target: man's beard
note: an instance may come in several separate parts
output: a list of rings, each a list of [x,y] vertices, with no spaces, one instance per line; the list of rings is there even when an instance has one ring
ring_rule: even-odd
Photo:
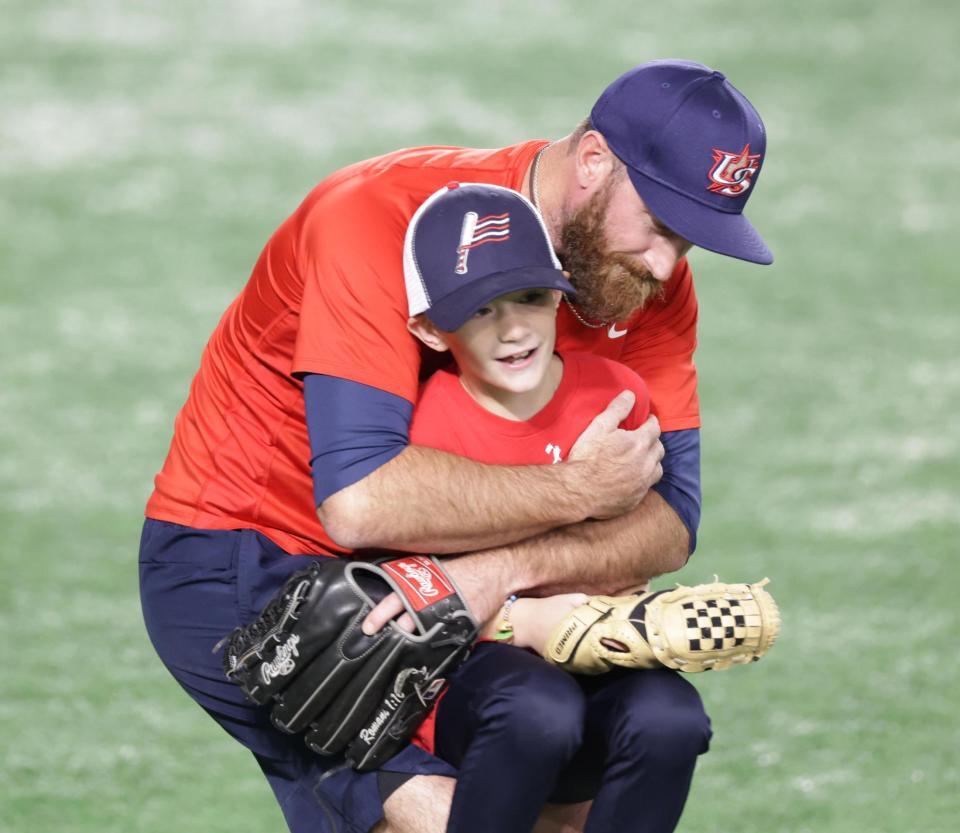
[[[648,270],[626,255],[609,252],[606,248],[605,219],[614,188],[620,179],[612,176],[599,191],[595,194],[564,223],[561,230],[562,260],[564,269],[570,273],[570,282],[577,291],[576,300],[585,317],[602,321],[625,321],[652,298],[662,297],[663,286]]]

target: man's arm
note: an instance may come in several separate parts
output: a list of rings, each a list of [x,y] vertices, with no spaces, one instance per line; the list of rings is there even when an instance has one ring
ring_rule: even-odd
[[[689,536],[686,528],[675,512],[656,491],[651,490],[637,507],[622,516],[608,520],[588,521],[557,529],[507,547],[474,554],[509,560],[519,573],[512,578],[517,588],[509,587],[507,595],[516,592],[537,596],[574,592],[615,594],[644,583],[655,577],[680,569],[687,562]]]
[[[677,570],[687,562],[689,533],[675,511],[656,492],[650,491],[634,510],[616,518],[598,521],[587,521],[553,530],[517,543],[444,559],[444,565],[476,617],[485,622],[498,611],[505,598],[514,593],[540,596],[565,592],[616,593],[661,574]],[[366,620],[364,630],[372,634],[403,609],[389,596]]]
[[[552,471],[546,466],[490,466],[430,448],[408,445],[400,454],[358,482],[332,495],[318,507],[318,515],[328,535],[339,544],[352,549],[377,548],[416,552],[453,553],[498,546],[584,519],[590,512],[589,496],[575,490],[584,479],[567,470]]]
[[[351,549],[372,547],[421,552],[449,553],[485,549],[524,539],[552,528],[592,518],[614,517],[633,508],[662,473],[660,463],[663,452],[655,419],[631,432],[617,428],[633,406],[633,393],[621,394],[594,420],[575,445],[566,462],[555,466],[491,466],[435,450],[406,445],[404,413],[387,393],[341,379],[307,378],[305,385],[307,420],[310,429],[319,517],[331,539]],[[384,413],[396,425],[384,443]]]
[[[664,433],[661,440],[666,451],[662,467],[663,475],[636,510],[610,521],[589,521],[548,532],[511,546],[498,548],[482,553],[447,560],[478,617],[491,605],[496,605],[510,594],[540,595],[575,592],[626,594],[655,576],[679,569],[693,550],[700,514],[700,449],[698,429]],[[368,620],[380,624],[401,611],[396,599],[387,598]]]

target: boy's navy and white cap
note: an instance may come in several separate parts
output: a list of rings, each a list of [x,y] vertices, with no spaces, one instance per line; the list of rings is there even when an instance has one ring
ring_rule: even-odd
[[[452,332],[467,322],[477,310],[504,294],[526,289],[557,289],[573,296],[574,289],[564,276],[540,214],[530,201],[516,191],[496,185],[451,182],[430,196],[415,213],[407,229],[404,247],[404,270],[410,317],[422,313],[441,330]]]

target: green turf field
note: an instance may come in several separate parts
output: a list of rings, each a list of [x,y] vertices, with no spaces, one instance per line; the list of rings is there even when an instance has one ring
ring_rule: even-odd
[[[778,256],[767,270],[700,252],[693,255],[700,299],[705,509],[698,552],[682,580],[771,578],[785,618],[781,642],[756,668],[697,679],[716,727],[712,751],[702,761],[680,830],[687,833],[951,833],[960,828],[960,756],[957,587],[960,582],[960,286],[953,261],[960,218],[960,11],[949,1],[817,0],[803,4],[690,2],[662,5],[607,2],[366,3],[4,0],[0,5],[0,346],[0,520],[3,576],[0,605],[5,670],[0,687],[0,831],[24,833],[226,833],[283,830],[282,819],[253,761],[191,704],[159,664],[143,632],[136,589],[136,548],[142,509],[206,337],[245,278],[267,236],[318,180],[346,162],[405,145],[451,142],[493,147],[526,138],[562,136],[583,116],[605,83],[634,63],[654,57],[687,56],[721,68],[749,95],[766,119],[770,139],[764,171],[748,212]]]

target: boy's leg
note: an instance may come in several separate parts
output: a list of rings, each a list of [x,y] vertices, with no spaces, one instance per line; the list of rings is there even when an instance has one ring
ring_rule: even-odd
[[[579,677],[587,697],[584,745],[561,777],[552,801],[579,801],[594,797],[584,833],[605,833],[630,830],[634,833],[669,833],[675,829],[687,798],[697,757],[708,750],[711,735],[710,724],[697,690],[678,672],[666,669],[616,672],[592,678]]]
[[[466,663],[457,671],[438,707],[436,726],[436,754],[460,769],[450,814],[448,833],[530,833],[559,775],[581,744],[585,699],[574,677],[547,664],[539,657],[511,646],[486,643],[479,645]]]

